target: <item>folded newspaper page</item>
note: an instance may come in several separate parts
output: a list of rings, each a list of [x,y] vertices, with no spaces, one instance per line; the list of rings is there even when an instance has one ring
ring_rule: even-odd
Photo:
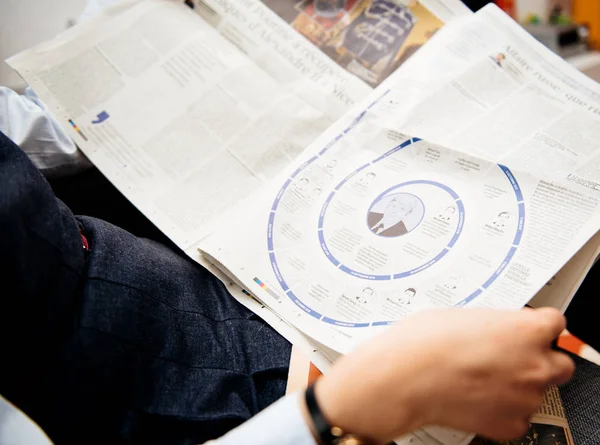
[[[587,273],[600,257],[600,233],[597,233],[561,270],[554,275],[529,303],[529,306],[536,308],[541,307],[554,307],[560,310],[564,313],[576,292],[582,283]]]
[[[193,10],[179,0],[124,1],[108,12],[59,35],[56,39],[12,58],[9,62],[34,89],[92,162],[150,219],[183,250],[212,231],[220,214],[254,191],[292,161],[301,151],[349,108],[372,91],[368,84],[344,69],[258,0],[186,2]],[[372,42],[360,53],[365,57],[389,38],[412,38],[413,30],[402,27],[401,16],[413,14],[408,5],[382,0],[349,2],[340,16],[362,14],[364,35],[353,37],[354,41]],[[429,0],[433,11],[445,19],[466,11]],[[426,11],[418,2],[411,2],[411,8]],[[460,0],[450,0],[449,5],[460,5]],[[438,28],[442,19],[435,17]]]
[[[193,245],[213,230],[221,214],[292,162],[299,152],[351,106],[366,96],[371,88],[329,56],[281,19],[269,6],[257,0],[233,1],[123,0],[90,21],[70,29],[52,41],[17,56],[10,61],[35,90],[77,144],[118,189],[185,252],[219,276],[218,271],[200,256]],[[334,25],[339,38],[361,16],[361,26],[354,29],[353,46],[362,40],[361,58],[377,48],[386,50],[396,67],[444,21],[470,13],[459,0],[395,2],[384,0],[352,0],[335,17],[320,6],[311,11],[306,2],[292,2],[305,31],[310,23],[327,28]],[[309,344],[288,322],[277,319],[271,309],[251,298],[229,279],[222,279],[240,302],[270,321],[279,332],[295,344]],[[321,363],[320,353],[312,345],[305,350],[312,353],[315,363]],[[406,29],[401,18],[410,16],[414,26]]]
[[[599,195],[594,185],[600,170],[596,167],[600,98],[600,87],[544,48],[493,5],[476,14],[446,25],[417,55],[315,141],[295,163],[223,221],[223,228],[199,245],[225,273],[235,276],[249,291],[305,333],[330,348],[343,353],[403,317],[428,308],[471,305],[512,309],[522,308],[600,228]],[[420,78],[441,46],[446,48],[446,58],[457,62],[441,75],[430,74],[426,85]],[[468,58],[449,53],[457,44],[472,45]]]
[[[286,165],[350,105],[365,96],[371,88],[343,70],[316,49],[301,56],[302,66],[297,68],[274,61],[273,66],[279,73],[268,72],[258,67],[254,61],[181,2],[162,0],[132,1],[129,8],[119,5],[119,14],[107,14],[64,33],[52,41],[14,58],[11,62],[50,108],[82,150],[130,200],[182,249],[210,232],[210,225],[220,213],[254,190]],[[318,82],[310,79],[315,73],[319,73]]]

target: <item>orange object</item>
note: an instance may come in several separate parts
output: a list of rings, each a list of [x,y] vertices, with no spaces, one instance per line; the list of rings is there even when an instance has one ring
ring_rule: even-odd
[[[559,347],[568,351],[576,355],[581,355],[583,348],[587,345],[583,341],[569,333],[565,332],[564,334],[559,337],[558,342]]]
[[[495,0],[496,5],[501,9],[507,13],[509,15],[514,18],[516,17],[516,13],[515,2],[514,0]]]
[[[573,9],[573,19],[576,24],[585,24],[589,26],[590,34],[589,38],[592,47],[596,49],[600,49],[600,0],[573,0],[572,11]]]
[[[322,374],[318,368],[312,363],[310,363],[310,366],[308,378],[308,385],[310,385],[314,383]]]

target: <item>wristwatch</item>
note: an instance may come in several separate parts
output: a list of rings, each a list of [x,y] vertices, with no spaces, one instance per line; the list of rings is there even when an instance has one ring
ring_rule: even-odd
[[[320,408],[314,392],[314,385],[310,385],[305,392],[305,398],[307,409],[312,420],[317,437],[321,445],[369,445],[371,442],[352,434],[347,434],[340,428],[336,426],[331,426],[325,418]]]

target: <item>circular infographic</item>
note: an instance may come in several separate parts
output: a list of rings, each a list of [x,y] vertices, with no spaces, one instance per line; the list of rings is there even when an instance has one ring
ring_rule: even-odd
[[[347,328],[361,328],[389,324],[408,313],[421,298],[428,298],[442,305],[462,306],[479,297],[503,272],[515,254],[521,240],[525,214],[523,198],[518,182],[507,167],[491,164],[478,181],[472,181],[467,188],[460,180],[464,167],[455,176],[430,173],[418,178],[411,174],[410,163],[420,156],[423,160],[455,156],[450,154],[435,155],[417,139],[404,140],[386,153],[371,160],[336,180],[331,171],[342,168],[341,163],[327,156],[327,152],[340,137],[295,171],[283,185],[271,207],[267,237],[270,262],[281,290],[298,308],[321,322]],[[467,257],[457,252],[471,207],[470,225],[478,230],[469,231],[469,245],[474,247]],[[465,277],[451,267],[460,259],[470,274]],[[433,280],[421,277],[438,272],[435,265],[442,265],[443,274]],[[305,214],[315,207],[318,199],[319,210],[313,219]],[[452,158],[448,165],[455,165],[458,161]]]
[[[403,278],[430,267],[450,252],[462,232],[464,217],[464,205],[456,192],[446,185],[430,180],[414,180],[391,186],[379,194],[364,211],[359,206],[356,211],[339,218],[335,213],[336,209],[348,202],[353,202],[356,198],[352,193],[352,183],[339,184],[325,201],[319,219],[317,228],[320,245],[326,258],[339,270],[359,278],[381,281]],[[455,216],[436,231],[434,244],[427,238],[420,244],[435,245],[433,253],[422,259],[404,254],[402,247],[406,245],[404,237],[414,232],[426,233],[432,229],[427,223],[422,225],[428,212],[424,202],[443,203],[447,209],[454,208]],[[360,242],[364,255],[358,255],[356,249],[348,249],[348,233],[360,234]],[[369,233],[365,233],[360,224],[364,224]],[[357,236],[349,238],[357,240]],[[371,255],[367,255],[370,247]],[[378,261],[374,261],[374,255]]]

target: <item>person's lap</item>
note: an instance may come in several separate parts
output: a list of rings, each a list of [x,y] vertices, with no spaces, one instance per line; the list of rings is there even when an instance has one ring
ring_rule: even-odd
[[[84,293],[86,303],[79,322],[82,348],[87,351],[90,362],[102,369],[104,361],[118,363],[126,372],[111,367],[115,375],[101,373],[107,384],[123,386],[137,406],[131,407],[141,413],[197,421],[212,429],[218,421],[228,424],[240,423],[283,395],[289,362],[290,346],[272,328],[233,299],[222,284],[208,272],[154,241],[139,239],[104,222],[89,218],[81,218],[92,252],[88,260],[87,277]],[[144,378],[140,379],[138,373],[144,369]]]
[[[2,291],[4,307],[0,315],[3,363],[0,369],[0,392],[23,409],[59,444],[79,439],[94,443],[143,443],[193,443],[216,437],[245,420],[284,394],[291,345],[264,322],[234,300],[218,280],[198,265],[156,242],[138,238],[103,221],[84,217],[75,220],[66,207],[55,199],[46,183],[21,151],[0,134],[0,275],[6,286]],[[89,243],[90,252],[85,262],[78,230],[78,220]]]

